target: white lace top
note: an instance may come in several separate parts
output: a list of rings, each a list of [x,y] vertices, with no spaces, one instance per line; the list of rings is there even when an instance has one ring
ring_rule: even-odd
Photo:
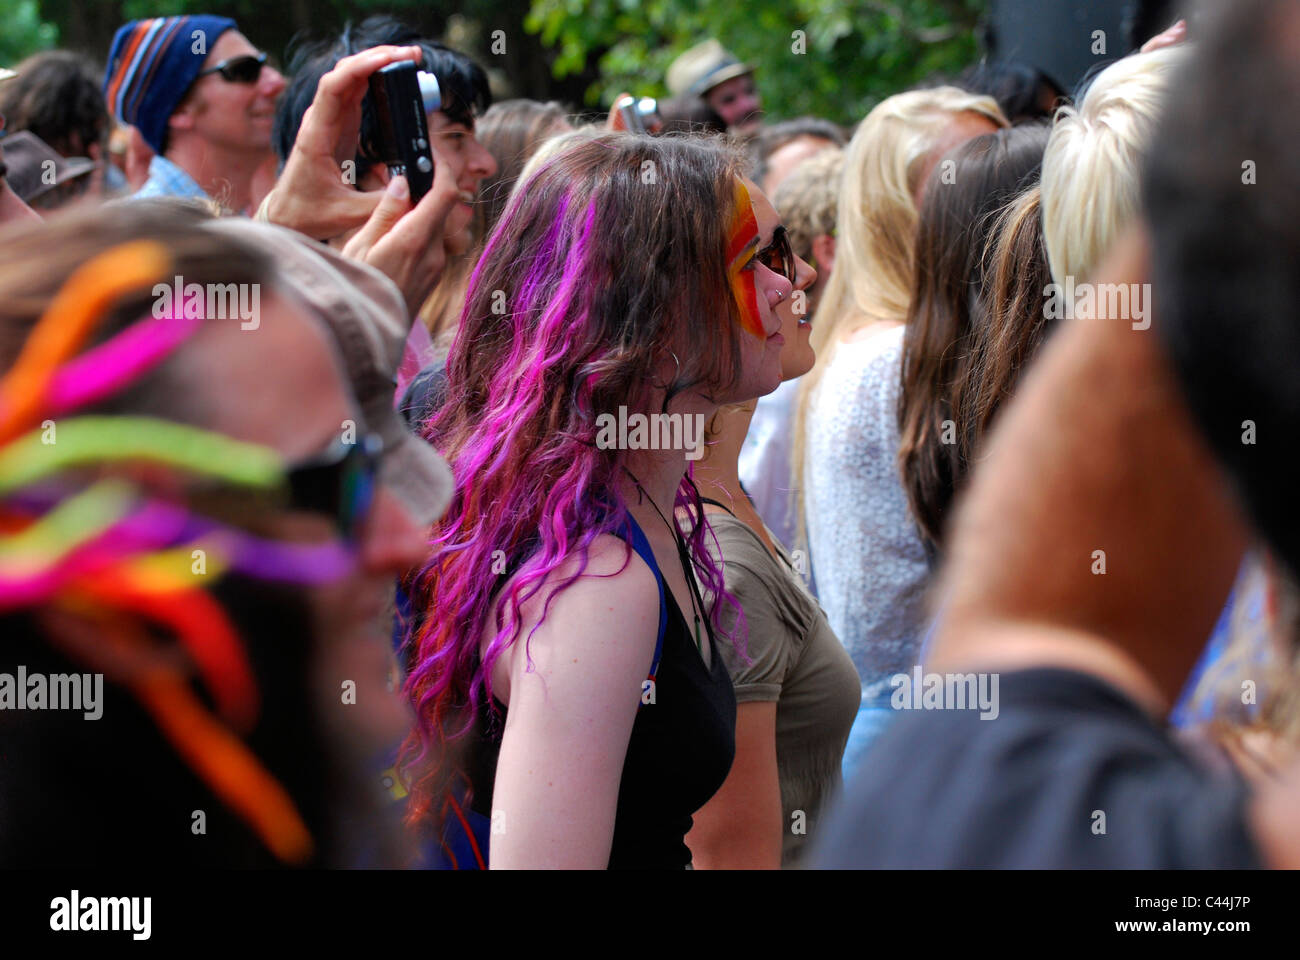
[[[811,560],[822,605],[833,629],[847,649],[862,679],[864,699],[889,694],[889,676],[909,672],[917,662],[924,625],[923,595],[930,577],[925,552],[913,521],[895,462],[899,443],[896,412],[902,356],[903,327],[899,325],[879,331],[862,340],[839,345],[810,402],[804,473],[806,514]]]
[[[758,399],[739,458],[738,468],[739,478],[763,521],[783,544],[795,544],[797,540],[796,514],[791,489],[790,461],[792,444],[791,429],[796,411],[801,380],[797,378],[780,384],[776,391]]]

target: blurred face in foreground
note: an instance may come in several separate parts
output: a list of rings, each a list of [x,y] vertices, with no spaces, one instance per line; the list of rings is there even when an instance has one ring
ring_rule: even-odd
[[[296,303],[280,295],[263,296],[260,324],[256,330],[241,330],[238,324],[207,323],[177,358],[189,383],[221,385],[222,401],[212,404],[213,418],[206,426],[239,440],[275,448],[291,463],[307,460],[329,448],[352,425],[358,440],[365,432],[331,338],[320,323]],[[404,734],[409,724],[406,706],[387,689],[392,661],[390,639],[381,624],[394,578],[424,557],[424,538],[405,509],[382,485],[376,485],[373,506],[356,539],[357,564],[347,577],[308,590],[317,641],[312,686],[321,717],[336,743],[369,759]],[[338,535],[334,517],[288,510],[272,519],[268,533],[289,542],[325,542]],[[355,706],[342,703],[341,692],[345,680],[356,684]]]

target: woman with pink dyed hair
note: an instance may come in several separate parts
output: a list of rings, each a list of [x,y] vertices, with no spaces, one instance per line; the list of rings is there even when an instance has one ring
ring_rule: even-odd
[[[510,200],[473,275],[450,360],[447,399],[425,431],[456,472],[456,495],[434,532],[429,561],[405,583],[414,609],[406,636],[410,693],[418,715],[399,765],[412,791],[408,818],[440,840],[446,864],[459,867],[684,868],[691,862],[684,837],[694,814],[725,780],[734,754],[735,697],[717,646],[718,607],[728,606],[719,569],[705,548],[708,524],[676,517],[704,516],[688,467],[702,452],[703,424],[719,406],[770,393],[780,381],[780,324],[773,307],[791,294],[791,282],[761,262],[754,209],[738,157],[716,140],[607,134],[575,145],[544,164]],[[743,626],[730,641],[743,652]]]

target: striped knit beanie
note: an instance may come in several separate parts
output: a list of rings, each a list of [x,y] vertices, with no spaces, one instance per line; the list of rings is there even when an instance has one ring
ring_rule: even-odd
[[[170,117],[201,71],[211,47],[222,33],[238,27],[232,19],[209,15],[195,15],[131,21],[117,30],[111,47],[104,82],[104,91],[109,109],[119,121],[137,127],[145,140],[157,153],[161,153]]]

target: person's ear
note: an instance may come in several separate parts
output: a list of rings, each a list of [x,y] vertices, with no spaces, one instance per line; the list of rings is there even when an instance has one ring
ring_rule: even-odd
[[[168,121],[169,130],[175,131],[192,130],[197,119],[202,113],[195,90],[191,89],[183,98],[174,110]]]
[[[123,157],[123,172],[132,190],[138,190],[147,180],[150,163],[154,153],[152,148],[145,140],[137,127],[128,126],[127,147]]]
[[[192,105],[182,104],[170,117],[168,121],[169,130],[174,132],[193,130],[197,117],[197,113]]]

